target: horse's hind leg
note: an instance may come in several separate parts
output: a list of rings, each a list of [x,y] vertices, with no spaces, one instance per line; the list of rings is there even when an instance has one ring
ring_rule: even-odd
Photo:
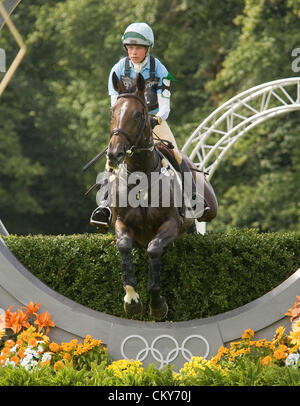
[[[131,316],[142,313],[142,304],[139,298],[138,294],[135,290],[137,284],[136,279],[133,268],[132,257],[131,250],[132,252],[132,239],[129,231],[121,220],[117,220],[115,227],[117,239],[116,243],[121,257],[121,264],[122,280],[124,288],[126,292],[124,299],[124,309],[128,316]]]
[[[165,318],[168,312],[168,306],[165,298],[160,295],[161,285],[160,277],[161,265],[161,256],[165,247],[177,238],[178,229],[176,221],[172,218],[164,223],[163,223],[154,239],[148,244],[147,251],[149,259],[149,280],[148,289],[150,293],[150,314],[155,317],[161,319]]]

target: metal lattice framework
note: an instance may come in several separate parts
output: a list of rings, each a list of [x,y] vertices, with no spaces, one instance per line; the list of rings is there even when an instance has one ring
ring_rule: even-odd
[[[0,83],[0,96],[2,95],[7,86],[23,58],[26,52],[26,47],[23,41],[22,37],[13,23],[9,15],[20,2],[22,0],[8,0],[0,2],[0,31],[5,23],[16,42],[19,47],[19,51],[11,64],[8,70],[2,79]]]
[[[19,47],[19,51],[11,64],[9,68],[0,82],[0,96],[3,94],[7,86],[11,80],[18,67],[22,60],[26,52],[26,47],[23,41],[22,37],[10,18],[10,15],[21,0],[6,0],[2,1],[0,0],[0,32],[4,25],[6,24],[11,34]],[[7,235],[9,234],[0,218],[0,234]]]
[[[214,172],[224,156],[237,140],[248,131],[264,121],[282,114],[300,109],[300,77],[294,77],[274,81],[262,84],[249,89],[232,98],[219,107],[200,124],[185,143],[182,149],[198,167],[208,173],[208,178],[211,178]]]

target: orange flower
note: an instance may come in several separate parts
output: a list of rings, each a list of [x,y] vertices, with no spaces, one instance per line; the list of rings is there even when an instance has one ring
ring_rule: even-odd
[[[284,315],[290,316],[290,320],[291,322],[296,318],[300,316],[300,302],[295,302],[293,308],[288,309],[288,312]],[[300,301],[300,296],[296,296],[299,301]]]
[[[25,349],[24,348],[20,348],[18,351],[18,354],[20,358],[24,358]]]
[[[6,328],[11,328],[15,334],[20,331],[21,327],[19,328],[17,324],[17,315],[15,312],[13,313],[10,312],[11,307],[14,307],[12,306],[11,306],[6,310],[5,317]]]
[[[37,345],[37,340],[34,338],[30,338],[28,342],[28,345],[34,347]]]
[[[69,353],[65,353],[63,358],[70,362],[71,360],[71,355]]]
[[[2,355],[1,357],[0,355],[0,365],[4,365],[6,361],[6,356]]]
[[[270,364],[271,367],[273,365],[273,361],[271,357],[269,356],[267,356],[265,357],[261,360],[262,365],[265,366],[269,364]]]
[[[15,343],[12,339],[8,339],[10,340],[6,340],[5,343],[5,347],[11,348],[14,347]]]
[[[12,306],[10,306],[6,311],[5,316],[6,328],[8,328],[12,329],[15,334],[16,334],[20,331],[22,327],[27,327],[29,329],[30,325],[27,320],[28,316],[27,314],[22,312],[22,310],[18,309],[18,312],[10,312],[10,310]]]
[[[10,361],[15,363],[16,366],[18,364],[20,360],[18,356],[14,355],[16,356],[11,357],[10,360]]]
[[[53,342],[51,344],[50,342],[49,348],[51,351],[56,352],[60,350],[61,349],[60,345],[56,344],[58,343]]]
[[[10,348],[8,347],[4,347],[2,350],[2,354],[6,356],[10,353]]]
[[[279,349],[279,350],[274,351],[273,355],[275,359],[279,360],[283,359],[287,357],[287,354],[283,351]]]
[[[54,365],[54,369],[57,370],[64,368],[65,364],[64,365],[63,361],[57,361]]]
[[[37,320],[34,323],[38,325],[38,332],[40,332],[44,326],[45,328],[46,326],[46,334],[48,333],[49,329],[49,327],[55,327],[55,325],[51,318],[50,314],[46,311],[39,316],[37,316]]]
[[[39,308],[41,304],[35,304],[34,302],[30,301],[30,302],[27,306],[23,306],[24,310],[25,309],[27,314],[33,314],[37,315],[37,313],[36,313]]]
[[[50,361],[51,360],[47,359],[44,361],[40,362],[40,365],[43,366],[50,365]]]
[[[16,342],[17,346],[21,347],[23,344],[23,342],[19,337]]]

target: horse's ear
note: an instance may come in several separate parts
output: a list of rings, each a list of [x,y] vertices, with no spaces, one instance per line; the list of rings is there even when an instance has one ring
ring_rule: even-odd
[[[119,79],[115,72],[113,72],[112,77],[112,81],[114,89],[120,94],[125,92],[125,88],[122,81],[120,80]]]
[[[145,81],[143,75],[139,73],[137,76],[136,85],[136,92],[139,96],[143,96],[144,95],[145,87]]]

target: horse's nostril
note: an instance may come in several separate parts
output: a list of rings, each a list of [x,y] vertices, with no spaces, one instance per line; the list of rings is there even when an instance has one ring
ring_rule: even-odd
[[[125,154],[121,152],[117,154],[116,159],[119,161],[123,159],[124,155]]]
[[[116,152],[110,151],[107,155],[109,160],[112,162],[116,163],[120,163],[123,159],[125,155],[124,152],[118,151],[120,152]]]

